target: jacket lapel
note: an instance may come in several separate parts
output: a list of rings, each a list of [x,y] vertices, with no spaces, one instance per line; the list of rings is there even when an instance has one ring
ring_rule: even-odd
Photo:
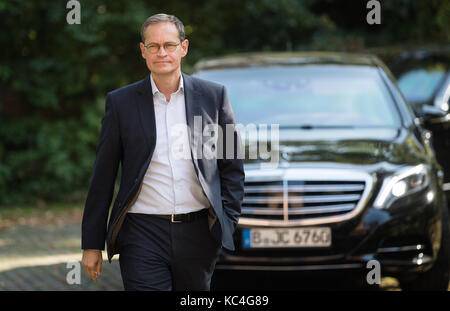
[[[191,77],[183,73],[183,77],[185,97],[186,119],[190,135],[189,136],[191,151],[191,156],[197,176],[206,196],[211,204],[209,208],[208,219],[209,230],[215,234],[216,236],[222,234],[217,231],[220,230],[218,226],[215,226],[218,220],[214,205],[213,195],[211,193],[208,186],[203,184],[204,179],[201,172],[202,164],[201,166],[201,157],[193,157],[193,152],[197,151],[197,155],[201,156],[203,146],[201,141],[203,133],[203,117],[202,96],[197,90]],[[196,123],[195,121],[195,117],[200,117]]]
[[[200,95],[196,89],[192,78],[188,75],[183,73],[184,90],[185,98],[186,120],[189,132],[189,139],[191,151],[191,157],[193,161],[196,172],[198,175],[198,165],[197,161],[201,155],[202,147],[202,118],[201,99]],[[195,123],[195,117],[199,119]]]
[[[150,74],[140,84],[137,90],[137,102],[139,111],[140,121],[145,134],[147,144],[150,150],[153,150],[156,136],[156,126],[154,106],[150,78]]]

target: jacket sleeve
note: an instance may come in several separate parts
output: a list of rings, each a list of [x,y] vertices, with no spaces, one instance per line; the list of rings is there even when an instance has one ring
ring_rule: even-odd
[[[241,139],[239,132],[235,126],[236,124],[234,113],[226,92],[225,86],[222,90],[222,104],[219,113],[219,126],[222,128],[223,138],[221,143],[223,152],[221,158],[217,160],[221,183],[221,192],[223,208],[225,215],[233,222],[235,230],[241,211],[241,206],[244,195],[244,183],[245,175],[243,166],[242,145]]]
[[[111,94],[109,92],[106,98],[105,113],[101,122],[102,122],[99,140],[96,152],[96,157],[85,204],[82,222],[82,249],[94,249],[103,250],[105,246],[108,213],[114,192],[115,181],[117,174],[120,161],[122,157],[122,146],[119,129],[118,118],[113,103]]]

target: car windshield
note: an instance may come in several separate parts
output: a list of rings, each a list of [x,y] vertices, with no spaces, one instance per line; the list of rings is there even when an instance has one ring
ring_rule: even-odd
[[[399,86],[405,97],[408,101],[415,102],[422,102],[430,100],[433,95],[442,82],[446,74],[445,69],[437,66],[433,68],[419,68],[405,72],[398,78],[398,82]]]
[[[235,114],[237,123],[245,125],[250,124],[278,124],[282,127],[299,127],[303,126],[318,127],[400,127],[399,116],[391,97],[376,68],[365,66],[354,66],[323,64],[283,67],[238,68],[206,70],[198,72],[195,76],[225,85]]]

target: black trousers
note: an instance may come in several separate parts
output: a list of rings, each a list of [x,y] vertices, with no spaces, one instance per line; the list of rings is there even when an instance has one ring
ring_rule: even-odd
[[[191,222],[173,223],[169,220],[156,217],[148,214],[128,213],[120,230],[117,240],[121,273],[125,290],[153,290],[157,291],[184,290],[193,290],[206,291],[210,290],[210,285],[215,266],[221,247],[220,243],[213,239],[209,231],[207,216],[202,217]]]

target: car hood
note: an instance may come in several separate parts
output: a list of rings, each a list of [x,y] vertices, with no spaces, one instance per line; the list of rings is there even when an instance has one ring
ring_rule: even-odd
[[[279,130],[279,147],[275,143],[272,151],[270,143],[266,148],[258,146],[258,159],[250,158],[249,148],[251,149],[248,138],[246,142],[246,156],[245,161],[246,165],[271,162],[275,163],[277,154],[279,163],[293,163],[316,162],[356,165],[372,165],[380,163],[386,163],[397,165],[416,164],[426,162],[426,152],[415,136],[406,129],[402,128],[363,128],[341,129],[299,129]],[[262,160],[259,156],[266,149],[270,155],[269,159]],[[270,137],[269,131],[266,136]]]

